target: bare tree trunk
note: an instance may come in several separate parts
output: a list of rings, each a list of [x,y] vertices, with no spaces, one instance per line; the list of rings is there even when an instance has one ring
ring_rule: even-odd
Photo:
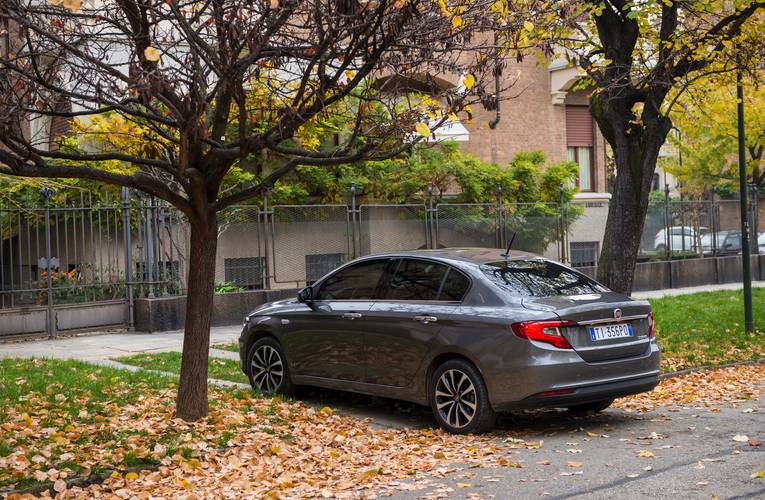
[[[191,221],[190,255],[189,262],[187,299],[183,348],[179,388],[176,403],[176,416],[188,421],[194,421],[206,416],[208,412],[207,380],[210,330],[215,273],[215,263],[217,247],[217,217],[213,214],[206,220]]]

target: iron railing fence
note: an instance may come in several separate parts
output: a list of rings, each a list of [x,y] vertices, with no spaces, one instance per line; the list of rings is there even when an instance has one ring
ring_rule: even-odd
[[[552,257],[575,266],[596,266],[602,243],[609,206],[607,199],[577,199],[570,203],[505,203],[500,197],[495,203],[438,203],[431,196],[422,204],[360,204],[354,192],[347,204],[269,206],[267,197],[257,205],[234,206],[219,214],[219,240],[215,274],[218,291],[277,288],[313,282],[339,265],[359,256],[392,251],[465,246],[506,248],[512,240],[512,248]],[[0,201],[0,309],[48,306],[116,300],[131,304],[135,298],[184,294],[188,278],[189,226],[181,213],[164,202],[124,190],[122,199],[82,197],[36,207]],[[656,260],[740,254],[739,201],[677,201],[667,198],[664,202],[650,205],[642,234],[639,258]],[[752,251],[757,252],[757,235],[765,229],[765,221],[758,217],[756,198],[751,197]]]
[[[124,232],[122,210],[119,200],[115,202],[107,197],[105,202],[93,202],[92,197],[64,200],[59,206],[52,206],[48,203],[43,207],[3,204],[0,208],[0,308],[26,307],[37,305],[79,303],[125,297],[124,260],[124,248],[121,244]]]

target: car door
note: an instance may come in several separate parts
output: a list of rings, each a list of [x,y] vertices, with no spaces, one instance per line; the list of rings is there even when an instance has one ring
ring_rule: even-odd
[[[443,326],[450,323],[470,282],[461,272],[437,261],[413,258],[403,258],[391,266],[379,287],[377,297],[368,314],[365,353],[368,361],[367,381],[375,384],[400,387],[409,384],[424,360],[435,337]]]
[[[286,325],[281,321],[287,332],[285,336],[285,348],[290,360],[290,367],[295,375],[308,376],[351,381],[363,381],[365,376],[364,355],[364,333],[367,314],[373,304],[372,297],[385,268],[390,259],[368,259],[342,268],[314,286],[314,299],[302,312],[291,314]]]

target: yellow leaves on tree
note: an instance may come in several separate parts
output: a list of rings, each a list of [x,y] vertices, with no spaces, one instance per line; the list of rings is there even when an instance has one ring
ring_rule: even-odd
[[[426,124],[422,122],[416,124],[415,129],[418,134],[423,137],[428,137],[432,134],[431,133],[430,127]]]

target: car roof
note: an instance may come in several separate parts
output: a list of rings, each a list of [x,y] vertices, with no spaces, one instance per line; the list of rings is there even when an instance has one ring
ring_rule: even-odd
[[[451,248],[433,249],[425,249],[377,254],[369,257],[416,257],[433,258],[458,262],[468,262],[476,264],[482,264],[494,262],[506,259],[514,260],[525,259],[539,259],[544,258],[535,254],[519,251],[511,250],[507,256],[505,254],[506,249],[490,248],[466,247],[449,247]]]

